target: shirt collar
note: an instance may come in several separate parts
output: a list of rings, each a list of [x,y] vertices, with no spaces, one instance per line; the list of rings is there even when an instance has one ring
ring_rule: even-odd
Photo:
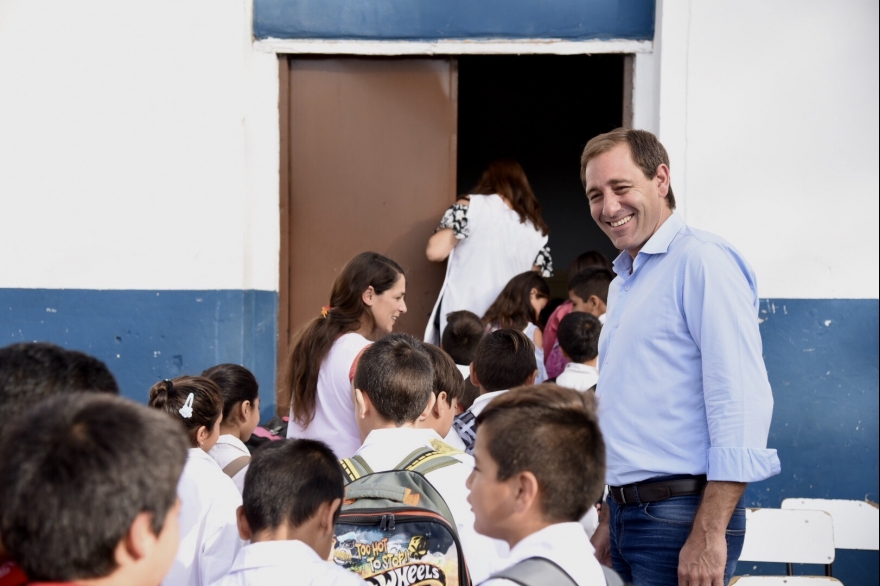
[[[567,363],[565,369],[566,370],[575,372],[586,373],[598,373],[598,369],[594,366],[571,362]]]
[[[201,459],[209,461],[214,462],[213,458],[206,452],[201,448],[190,448],[188,451],[189,457],[192,458]]]
[[[321,561],[317,553],[309,545],[297,540],[279,540],[277,541],[265,541],[247,544],[239,550],[232,567],[230,571],[238,571],[287,564],[292,557],[302,561]]]
[[[499,391],[485,393],[477,397],[472,404],[470,410],[475,410],[479,407],[479,411],[488,404],[494,398],[499,395],[507,392],[507,390],[501,390]]]
[[[399,445],[408,445],[412,443],[429,443],[434,439],[442,439],[432,428],[426,428],[399,427],[401,428],[385,428],[372,430],[365,439],[363,443],[363,447],[380,444],[393,443]]]
[[[649,255],[667,253],[670,245],[676,236],[685,225],[684,221],[679,214],[673,212],[670,216],[649,239],[643,246],[639,253]],[[634,258],[624,249],[613,262],[613,267],[616,274],[626,276],[632,273]]]
[[[584,555],[593,555],[594,551],[582,525],[576,522],[564,522],[550,525],[524,538],[512,548],[510,552],[509,561],[513,563],[535,556],[547,557],[546,552],[558,549],[558,544],[569,544],[576,548]]]
[[[216,443],[219,444],[224,444],[232,446],[250,456],[250,453],[245,444],[238,438],[230,434],[224,434],[220,435]]]

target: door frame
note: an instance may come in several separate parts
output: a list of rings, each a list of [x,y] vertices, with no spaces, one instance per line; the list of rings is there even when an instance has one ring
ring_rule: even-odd
[[[434,57],[469,55],[557,55],[624,54],[624,96],[623,113],[625,126],[632,127],[635,111],[651,109],[651,102],[640,103],[654,93],[652,88],[636,95],[637,71],[641,78],[650,79],[654,77],[654,42],[621,39],[572,41],[556,39],[497,39],[417,41],[382,41],[303,39],[268,39],[253,42],[254,50],[277,54],[279,74],[279,111],[280,143],[279,156],[280,238],[276,394],[284,387],[285,367],[292,332],[289,311],[291,285],[290,256],[290,232],[289,213],[291,204],[290,179],[289,59],[297,56]],[[638,57],[644,58],[644,66],[637,66]]]

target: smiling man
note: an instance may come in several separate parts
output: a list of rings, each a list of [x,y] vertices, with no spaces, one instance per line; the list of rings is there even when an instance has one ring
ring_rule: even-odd
[[[607,446],[608,511],[592,539],[601,562],[611,563],[626,581],[647,585],[725,585],[734,571],[745,533],[743,493],[747,483],[763,480],[781,471],[776,451],[766,449],[773,401],[764,363],[758,323],[758,296],[754,272],[740,253],[720,237],[687,226],[675,210],[667,152],[654,135],[645,131],[618,129],[590,140],[581,157],[581,176],[594,220],[621,252],[613,264],[617,276],[609,288],[607,314],[599,345],[599,418]]]

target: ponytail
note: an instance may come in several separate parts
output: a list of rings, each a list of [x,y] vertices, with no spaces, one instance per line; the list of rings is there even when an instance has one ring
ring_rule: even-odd
[[[223,413],[223,401],[221,392],[217,385],[209,379],[203,377],[183,376],[170,380],[166,379],[157,383],[150,389],[148,405],[168,413],[172,417],[181,422],[188,434],[191,446],[195,447],[199,444],[196,439],[198,430],[204,425],[210,432]]]

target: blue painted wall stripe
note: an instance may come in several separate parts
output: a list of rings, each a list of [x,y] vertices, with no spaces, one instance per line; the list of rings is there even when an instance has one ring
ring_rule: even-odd
[[[149,388],[159,380],[185,374],[198,374],[212,365],[227,362],[242,364],[254,373],[260,385],[261,411],[264,419],[274,416],[278,297],[276,292],[244,290],[179,291],[0,289],[0,346],[22,341],[49,341],[67,348],[84,351],[106,362],[116,377],[124,395],[146,403]]]
[[[359,0],[254,0],[254,36],[258,39],[268,38],[410,40],[493,38],[557,38],[575,40],[619,38],[645,40],[653,39],[655,0],[556,0],[549,2],[534,0],[381,0],[370,2]]]

